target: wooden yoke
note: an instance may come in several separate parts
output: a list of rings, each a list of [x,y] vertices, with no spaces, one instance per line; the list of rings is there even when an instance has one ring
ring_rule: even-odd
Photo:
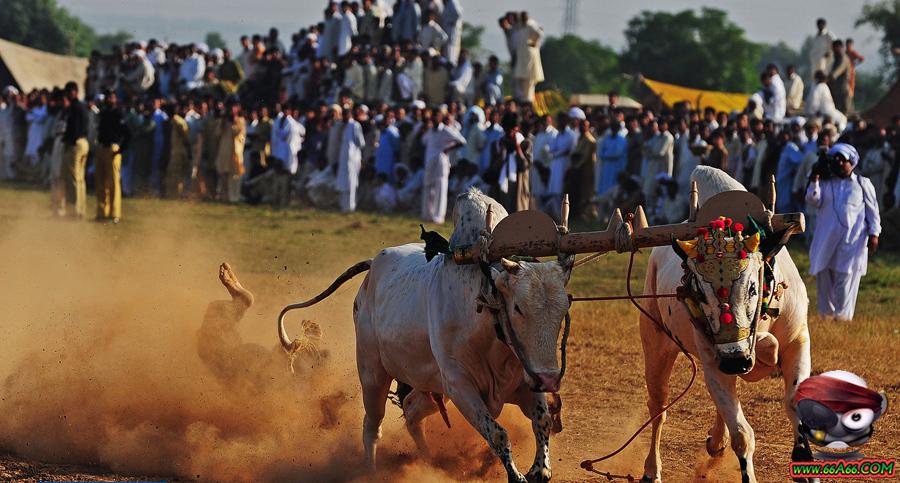
[[[560,252],[574,254],[645,248],[668,245],[675,239],[689,239],[695,237],[698,229],[708,227],[709,222],[722,215],[744,223],[750,215],[763,227],[773,231],[790,230],[790,234],[805,232],[805,219],[802,213],[775,214],[755,195],[745,191],[728,191],[712,196],[702,207],[697,207],[696,186],[692,186],[690,218],[687,222],[665,225],[649,226],[643,209],[640,205],[627,223],[617,208],[613,214],[606,230],[580,233],[567,233],[567,216],[563,217],[562,226],[558,226],[550,216],[537,210],[529,210],[512,213],[497,224],[487,249],[487,260],[494,261],[514,255],[538,257],[557,256]],[[484,247],[476,247],[454,253],[454,260],[461,264],[478,262]],[[624,235],[631,235],[626,244],[620,239]],[[561,215],[568,215],[565,205],[561,209]],[[616,240],[617,233],[620,238],[618,248]],[[769,206],[773,205],[770,193]]]

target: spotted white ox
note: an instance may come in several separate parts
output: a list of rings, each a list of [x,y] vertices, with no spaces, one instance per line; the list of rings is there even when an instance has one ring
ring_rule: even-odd
[[[365,410],[363,438],[367,461],[374,469],[377,443],[391,384],[395,380],[412,389],[401,395],[407,427],[422,452],[428,454],[420,426],[423,418],[437,412],[446,395],[471,425],[482,435],[503,464],[510,481],[526,481],[513,462],[508,434],[495,420],[505,403],[517,404],[531,420],[536,439],[536,457],[527,475],[529,480],[546,481],[550,479],[549,442],[552,420],[544,392],[557,392],[562,376],[555,349],[569,304],[565,289],[574,259],[568,256],[557,261],[535,263],[504,260],[491,266],[489,273],[509,320],[498,335],[495,316],[489,308],[479,309],[478,298],[490,284],[478,265],[456,265],[449,256],[438,256],[427,262],[422,244],[410,244],[383,250],[369,263],[365,261],[350,269],[319,297],[326,296],[350,277],[371,267],[354,302],[358,370],[362,388]],[[457,226],[450,243],[458,246],[473,242],[483,226],[488,203],[492,205],[494,225],[507,214],[500,205],[475,189],[459,196],[453,216]],[[293,348],[279,321],[282,344],[290,352]]]
[[[659,298],[648,304],[650,315],[664,323],[692,354],[699,356],[706,384],[718,412],[706,443],[710,456],[721,456],[730,436],[732,448],[739,459],[743,483],[755,481],[752,459],[755,445],[754,433],[743,414],[736,392],[737,376],[753,381],[766,376],[777,366],[782,370],[785,384],[784,405],[794,431],[794,453],[798,454],[803,440],[799,433],[796,412],[791,402],[798,384],[810,375],[810,355],[807,316],[808,299],[803,281],[778,234],[771,234],[760,242],[759,235],[721,239],[725,248],[722,258],[716,256],[718,248],[698,250],[699,238],[696,243],[688,241],[654,249],[649,259],[644,294],[675,293],[686,279],[680,298]],[[640,330],[645,359],[645,377],[649,395],[648,404],[650,415],[656,415],[667,403],[669,392],[668,383],[679,349],[653,321],[641,315]],[[745,190],[742,186],[719,169],[700,166],[692,174],[692,180],[697,181],[701,204],[714,195],[727,190]],[[660,439],[662,426],[667,416],[663,413],[653,424],[650,450],[645,462],[643,481],[661,481]],[[764,263],[774,255],[774,281],[764,279]],[[780,303],[780,313],[776,319],[765,315],[766,305]],[[720,277],[720,268],[727,276],[731,264],[732,276]],[[769,292],[768,301],[760,300]]]

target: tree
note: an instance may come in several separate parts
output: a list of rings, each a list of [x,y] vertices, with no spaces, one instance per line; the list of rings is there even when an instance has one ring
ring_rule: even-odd
[[[711,8],[702,8],[699,17],[692,9],[677,13],[644,11],[629,21],[625,34],[626,40],[626,49],[621,59],[626,72],[640,73],[650,78],[696,88],[740,92],[749,92],[758,86],[757,60],[761,50],[760,46],[746,39],[744,30],[729,20],[725,11]]]
[[[465,21],[462,28],[461,45],[462,48],[470,51],[481,48],[481,39],[485,30],[484,26],[473,25]]]
[[[879,51],[883,58],[885,66],[884,74],[888,81],[900,79],[900,0],[883,0],[879,2],[864,5],[861,14],[857,19],[855,25],[859,26],[867,24],[880,31],[882,35],[881,45]]]
[[[94,30],[79,19],[73,16],[65,9],[58,6],[55,0],[3,0],[3,13],[0,17],[0,37],[34,48],[60,54],[87,56],[93,48],[96,38]]]
[[[210,49],[218,48],[221,49],[227,49],[227,43],[219,32],[213,32],[206,33],[205,42]]]
[[[865,112],[878,103],[887,93],[889,85],[885,83],[884,79],[879,73],[860,70],[856,69],[856,82],[854,96],[854,110],[861,112]]]
[[[133,40],[132,34],[128,32],[120,30],[119,32],[102,34],[98,35],[96,40],[95,49],[103,53],[107,53],[111,52],[113,47],[118,45],[119,46],[129,43]]]
[[[541,57],[545,75],[549,82],[556,84],[559,89],[568,94],[577,93],[605,93],[611,90],[625,91],[628,84],[621,75],[618,58],[614,50],[595,41],[589,41],[573,35],[566,35],[562,37],[547,37],[541,49]]]
[[[785,72],[788,65],[794,65],[798,72],[802,75],[807,69],[808,62],[803,61],[800,53],[792,48],[782,41],[775,44],[760,44],[761,50],[759,60],[756,64],[756,72],[762,72],[768,64],[776,64],[782,77],[786,76]]]

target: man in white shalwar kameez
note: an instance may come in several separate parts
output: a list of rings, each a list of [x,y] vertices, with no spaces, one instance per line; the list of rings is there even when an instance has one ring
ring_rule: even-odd
[[[342,11],[340,29],[336,46],[338,57],[342,57],[350,51],[352,44],[352,38],[357,35],[357,23],[356,18],[348,4]]]
[[[450,163],[448,152],[465,145],[466,141],[460,132],[447,123],[443,113],[436,113],[434,120],[434,125],[422,136],[422,140],[425,145],[425,171],[422,198],[422,219],[429,222],[440,224],[444,222],[447,209],[447,197]]]
[[[463,10],[459,0],[445,0],[443,10],[441,14],[441,25],[448,36],[448,40],[445,49],[446,49],[445,56],[451,62],[456,62],[459,56],[461,48],[462,26],[463,22],[462,18]]]
[[[539,202],[544,199],[547,192],[547,180],[542,179],[539,167],[548,171],[552,160],[550,149],[551,145],[560,132],[553,125],[551,115],[545,115],[538,122],[538,130],[534,138],[533,157],[533,161],[529,178],[531,185],[531,191],[533,198]]]
[[[302,146],[303,138],[305,135],[305,127],[297,120],[293,117],[290,109],[285,109],[284,112],[280,113],[273,123],[270,142],[271,144],[271,157],[280,161],[285,172],[295,175],[298,169],[298,154]]]
[[[787,112],[789,116],[799,115],[802,105],[804,89],[804,84],[802,79],[795,69],[793,65],[788,65],[786,69],[787,79],[785,86],[787,98]]]
[[[764,115],[766,119],[770,119],[777,124],[781,124],[784,120],[786,114],[787,100],[785,85],[779,74],[777,67],[773,64],[769,64],[766,69],[766,73],[769,77],[770,81],[769,89],[771,93],[771,99],[764,107]]]
[[[586,119],[585,113],[579,107],[572,107],[568,112],[568,125],[555,138],[550,145],[550,153],[551,157],[549,182],[546,188],[546,204],[544,210],[556,218],[559,219],[564,190],[565,174],[569,167],[571,155],[576,147],[579,135],[577,127],[578,123]]]
[[[329,11],[324,23],[324,30],[320,36],[317,48],[317,57],[335,60],[335,53],[340,35],[343,20],[343,16],[336,4],[329,4]]]
[[[200,54],[196,46],[192,45],[190,48],[191,52],[181,65],[179,69],[179,79],[186,91],[191,91],[203,86],[203,80],[206,68],[206,62]]]
[[[829,156],[836,160],[835,176],[827,180],[820,180],[817,175],[807,188],[806,199],[808,206],[816,210],[817,220],[810,252],[810,274],[817,277],[818,313],[823,316],[848,321],[853,319],[860,278],[866,274],[868,253],[877,249],[881,227],[877,201],[874,187],[868,179],[852,172],[860,159],[855,147],[840,142],[828,151]]]
[[[652,133],[650,138],[645,141],[642,147],[642,152],[644,159],[643,183],[642,188],[647,206],[656,206],[657,190],[659,182],[658,174],[663,173],[667,176],[672,177],[674,165],[674,138],[668,130],[668,123],[664,120],[660,121],[654,120],[648,123]]]
[[[421,49],[426,50],[431,50],[434,55],[439,55],[450,38],[438,22],[438,15],[435,11],[428,12],[428,20],[422,28],[418,38]]]
[[[827,28],[827,24],[824,18],[817,19],[817,27],[818,31],[816,35],[813,39],[809,53],[810,69],[810,75],[813,76],[816,71],[820,70],[824,72],[829,72],[833,61],[832,51],[832,47],[835,37]]]
[[[544,74],[542,66],[540,51],[544,36],[544,32],[542,28],[535,20],[528,17],[526,13],[522,11],[521,26],[513,35],[516,48],[516,61],[513,74],[516,90],[516,99],[530,102],[534,102],[535,86],[544,80]]]
[[[345,123],[341,140],[338,167],[335,183],[335,188],[339,195],[341,211],[345,213],[356,211],[356,193],[362,158],[362,148],[366,145],[361,125],[351,114],[350,107],[343,109],[343,119]]]
[[[826,75],[821,71],[816,71],[815,76],[816,81],[811,89],[806,99],[805,110],[808,118],[816,119],[821,122],[825,116],[830,118],[841,132],[846,127],[847,121],[846,116],[837,109],[830,89],[826,81]]]

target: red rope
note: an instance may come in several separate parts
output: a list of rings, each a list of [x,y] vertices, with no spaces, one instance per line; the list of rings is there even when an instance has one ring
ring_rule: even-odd
[[[623,300],[658,298],[673,298],[677,297],[677,294],[646,294],[648,295],[627,296],[608,296],[586,297],[570,297],[570,300],[574,302],[579,301],[600,301]]]
[[[635,252],[633,251],[630,257],[627,273],[626,284],[627,296],[610,298],[602,297],[573,298],[572,301],[591,300],[605,300],[628,299],[644,315],[656,324],[679,348],[688,359],[691,364],[692,372],[689,383],[681,393],[667,405],[641,425],[624,444],[614,451],[601,457],[582,461],[580,465],[585,470],[605,477],[610,480],[614,477],[627,479],[629,481],[634,481],[630,474],[624,477],[619,475],[612,475],[607,472],[602,472],[594,468],[593,464],[606,460],[615,456],[625,449],[645,428],[685,396],[692,386],[696,378],[697,372],[696,362],[678,338],[674,336],[668,328],[639,304],[636,299],[645,298],[651,298],[674,297],[674,294],[636,296],[632,294],[631,279]]]

